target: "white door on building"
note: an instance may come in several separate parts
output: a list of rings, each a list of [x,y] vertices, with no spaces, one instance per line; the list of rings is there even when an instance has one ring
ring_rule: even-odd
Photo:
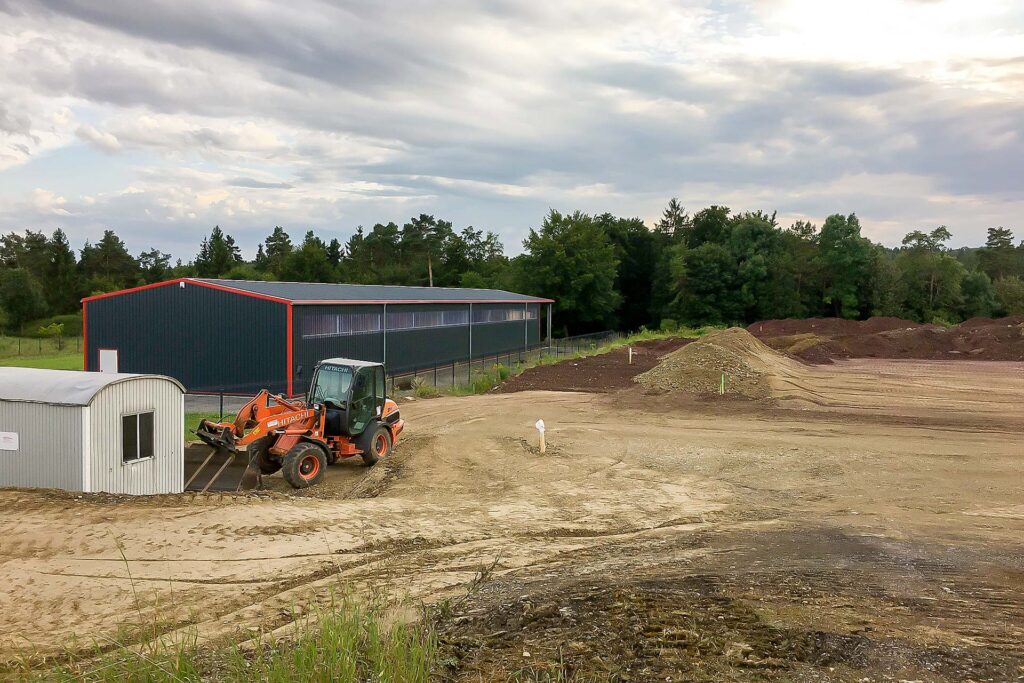
[[[103,372],[118,373],[118,350],[114,349],[99,349],[99,371]]]

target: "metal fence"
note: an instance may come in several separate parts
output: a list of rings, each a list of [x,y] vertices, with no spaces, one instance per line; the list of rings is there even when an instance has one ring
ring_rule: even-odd
[[[601,345],[620,338],[621,334],[612,330],[551,340],[551,345],[541,344],[525,349],[494,354],[437,365],[426,366],[388,376],[390,396],[413,392],[424,386],[431,387],[439,391],[457,387],[471,386],[476,379],[496,371],[498,366],[503,366],[513,372],[517,366],[535,361],[545,356],[556,359],[594,350]],[[250,397],[227,391],[213,392],[190,392],[186,398],[186,412],[220,412],[222,418],[240,408]]]
[[[391,396],[404,391],[412,391],[421,386],[428,386],[439,390],[448,388],[472,385],[476,378],[496,371],[500,365],[512,371],[516,366],[534,362],[545,356],[556,358],[593,350],[602,344],[618,339],[622,335],[612,331],[599,332],[551,340],[551,345],[541,344],[525,349],[494,354],[437,365],[428,366],[390,375]]]
[[[29,356],[40,356],[61,354],[75,352],[80,354],[82,346],[82,337],[31,337],[9,336],[0,332],[0,357]]]

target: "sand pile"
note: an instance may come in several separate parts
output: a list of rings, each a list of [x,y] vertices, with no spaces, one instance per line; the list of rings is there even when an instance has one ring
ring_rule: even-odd
[[[805,368],[798,362],[769,347],[740,327],[715,332],[664,357],[658,365],[637,377],[636,381],[648,389],[658,391],[679,391],[698,394],[719,394],[723,372],[725,376],[725,393],[758,399],[770,396],[773,387],[784,381],[801,377]]]

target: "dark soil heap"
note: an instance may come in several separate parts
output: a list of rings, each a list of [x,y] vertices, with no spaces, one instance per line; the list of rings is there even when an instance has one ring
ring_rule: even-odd
[[[773,348],[811,363],[826,363],[845,358],[882,358],[936,360],[966,359],[973,360],[1024,361],[1024,315],[999,319],[974,318],[952,327],[916,323],[896,318],[877,317],[862,321],[836,319],[772,320],[751,324],[747,330]]]

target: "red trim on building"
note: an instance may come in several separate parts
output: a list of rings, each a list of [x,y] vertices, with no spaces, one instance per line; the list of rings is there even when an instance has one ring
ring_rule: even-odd
[[[89,350],[88,341],[88,326],[87,305],[83,300],[83,370],[88,371]]]
[[[293,300],[254,292],[244,289],[206,282],[193,278],[178,278],[170,280],[91,296],[82,299],[83,304],[91,301],[129,294],[150,289],[178,284],[183,282],[189,284],[279,303],[306,305],[373,304],[478,304],[495,303],[512,304],[535,303],[554,303],[554,300],[541,298],[533,299],[485,299],[477,300],[455,299],[445,300],[417,299],[395,300],[391,299],[371,300]]]
[[[191,278],[178,278],[171,280],[95,295],[82,299],[83,304],[90,301],[114,297],[133,293],[145,290],[184,283],[232,293],[259,299],[271,301],[278,303],[288,303],[287,299],[256,293],[240,289],[204,282]]]
[[[460,299],[444,300],[435,300],[417,299],[401,300],[388,299],[384,300],[295,300],[290,303],[298,305],[339,305],[350,304],[354,305],[383,304],[488,304],[496,303],[509,304],[529,304],[554,303],[554,300],[546,299],[495,299],[473,300]]]
[[[287,330],[286,352],[287,360],[287,395],[290,397],[294,395],[293,388],[293,308],[291,302],[287,306],[287,322],[286,326]]]

